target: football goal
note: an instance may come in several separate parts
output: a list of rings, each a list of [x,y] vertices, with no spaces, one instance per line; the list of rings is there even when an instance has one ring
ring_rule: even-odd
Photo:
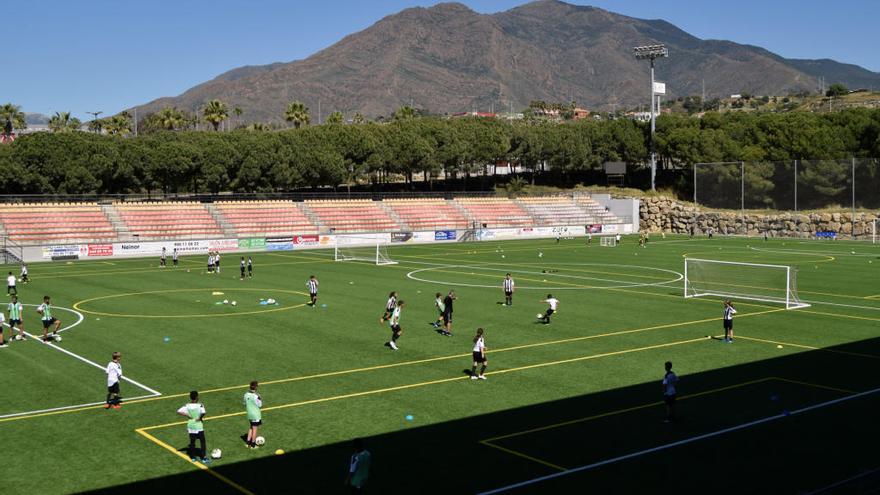
[[[337,235],[335,239],[334,254],[335,261],[364,261],[381,265],[397,264],[388,255],[386,245],[378,238],[374,236],[361,236]]]
[[[617,245],[617,241],[615,236],[601,236],[600,241],[600,246],[605,247],[616,247]]]
[[[797,292],[797,268],[789,266],[686,258],[684,270],[684,297],[716,296],[724,298],[754,300],[784,304],[787,310],[810,306],[799,300]]]

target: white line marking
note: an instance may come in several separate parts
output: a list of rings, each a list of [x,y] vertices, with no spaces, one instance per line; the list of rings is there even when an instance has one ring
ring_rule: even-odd
[[[664,450],[751,427],[762,424],[786,418],[786,414],[778,414],[750,422],[701,435],[616,457],[555,473],[479,493],[478,495],[488,495],[497,494],[579,472],[587,471],[599,467],[648,454]],[[801,414],[820,408],[863,397],[880,392],[880,387],[870,390],[794,410],[789,413],[790,416]]]
[[[30,411],[0,415],[0,419],[10,418],[14,417],[58,411],[87,407],[105,404],[105,400],[100,402],[97,402],[73,405],[59,407],[39,410]],[[124,398],[124,400],[134,400],[154,397],[158,395],[154,394],[150,394],[129,398]]]

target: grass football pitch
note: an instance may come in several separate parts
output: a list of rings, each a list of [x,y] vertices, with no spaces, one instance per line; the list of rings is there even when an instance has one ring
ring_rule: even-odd
[[[237,256],[224,255],[221,274],[205,274],[205,256],[182,258],[179,267],[158,268],[158,258],[30,265],[31,283],[18,286],[28,334],[42,334],[35,306],[48,294],[63,325],[63,342],[47,346],[32,338],[0,350],[0,442],[3,494],[118,493],[343,493],[352,438],[363,437],[374,458],[366,493],[696,493],[847,493],[878,488],[880,382],[880,246],[861,243],[782,240],[654,238],[642,249],[629,237],[617,248],[579,239],[409,245],[388,248],[395,265],[332,261],[332,251],[302,251],[254,254],[254,278],[240,281]],[[717,297],[683,299],[681,275],[684,257],[798,266],[799,296],[812,306],[791,311],[772,303],[737,301],[734,344],[719,341],[722,305]],[[195,388],[207,410],[205,429],[209,449],[220,448],[224,455],[209,466],[189,462],[184,418],[174,414]],[[262,383],[265,447],[247,450],[239,437],[248,427],[241,397],[251,379]],[[122,352],[124,406],[119,410],[104,410],[105,367],[114,350]],[[452,338],[441,336],[432,327],[434,293],[456,290]],[[392,289],[405,301],[397,352],[385,346],[391,331],[378,321]],[[660,382],[668,359],[680,377],[676,422],[665,424]],[[477,326],[485,328],[489,363],[486,381],[470,380],[472,337]],[[549,326],[535,320],[550,292],[561,302]],[[510,271],[518,284],[512,307],[502,306],[501,280]],[[318,305],[309,307],[306,280],[313,273],[321,283]]]

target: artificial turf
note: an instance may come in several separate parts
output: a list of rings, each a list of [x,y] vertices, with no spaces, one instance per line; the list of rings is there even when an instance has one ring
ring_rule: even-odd
[[[221,275],[205,274],[203,257],[181,258],[181,267],[159,269],[157,258],[30,265],[31,284],[18,286],[21,302],[36,305],[44,294],[50,294],[65,328],[85,317],[55,346],[104,367],[113,351],[121,351],[124,374],[147,388],[123,381],[124,397],[162,395],[131,400],[118,411],[92,406],[52,409],[102,401],[105,393],[104,372],[72,355],[32,340],[0,349],[0,373],[5,384],[0,399],[0,439],[5,464],[1,493],[70,493],[99,490],[130,494],[182,490],[199,493],[343,493],[351,438],[364,437],[374,461],[367,493],[478,493],[557,473],[564,476],[511,489],[510,493],[693,491],[803,494],[880,467],[871,439],[880,432],[872,415],[879,393],[803,410],[880,387],[880,246],[862,243],[655,236],[643,250],[631,238],[612,248],[576,239],[391,246],[387,252],[398,263],[382,267],[360,262],[334,262],[329,250],[254,254],[255,277],[241,281],[235,255],[226,255]],[[683,299],[680,277],[684,255],[713,259],[798,266],[799,295],[813,306],[787,312],[778,304],[738,301],[733,345],[705,337],[721,333],[721,303],[715,298]],[[209,418],[205,423],[208,449],[221,448],[224,456],[205,470],[172,452],[187,445],[186,428],[175,413],[193,389],[200,390]],[[262,381],[266,446],[256,451],[245,449],[239,437],[247,427],[241,398],[250,380]],[[680,376],[678,422],[664,425],[660,382],[667,359]],[[457,291],[452,337],[442,337],[432,329],[434,292]],[[392,289],[405,301],[398,352],[384,346],[391,333],[379,320]],[[471,338],[476,327],[485,327],[489,361],[486,381],[469,381]],[[535,321],[549,292],[562,302],[550,326]],[[502,305],[501,279],[510,270],[518,285],[511,308]],[[321,281],[318,305],[309,308],[305,282],[312,273]],[[24,330],[39,335],[39,314],[27,306]],[[271,297],[278,305],[258,304]]]

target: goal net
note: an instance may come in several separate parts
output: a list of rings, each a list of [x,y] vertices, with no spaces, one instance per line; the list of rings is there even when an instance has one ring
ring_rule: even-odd
[[[748,263],[686,258],[684,270],[684,297],[716,296],[725,298],[761,301],[784,304],[787,309],[803,308],[810,306],[799,300],[797,292],[797,268],[792,266]]]
[[[334,256],[335,261],[364,261],[381,265],[397,264],[388,255],[387,250],[387,246],[378,238],[374,236],[359,236],[337,235],[335,239]]]
[[[617,241],[615,236],[602,236],[600,239],[600,245],[604,247],[616,247],[617,245]]]

